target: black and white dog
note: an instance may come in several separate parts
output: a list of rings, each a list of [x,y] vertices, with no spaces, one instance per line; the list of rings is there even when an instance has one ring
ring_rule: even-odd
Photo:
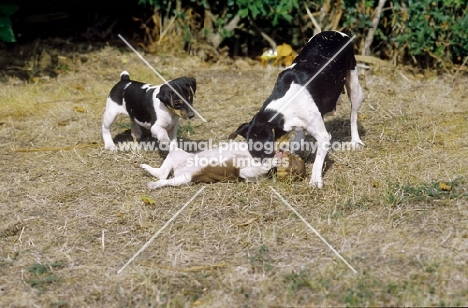
[[[193,118],[194,114],[193,109],[186,103],[193,104],[193,100],[196,90],[196,79],[189,77],[181,77],[167,82],[161,85],[153,86],[152,85],[130,80],[128,72],[123,71],[119,82],[112,88],[106,102],[106,108],[103,116],[102,133],[105,150],[116,151],[117,149],[113,141],[110,129],[111,125],[118,114],[125,114],[129,116],[131,120],[131,132],[134,139],[140,139],[142,135],[140,126],[150,129],[153,137],[158,139],[160,143],[165,143],[167,144],[176,139],[179,126],[179,117],[186,119]],[[183,101],[180,96],[184,97]]]
[[[363,94],[359,83],[357,67],[352,44],[345,45],[351,39],[346,34],[334,31],[324,31],[312,37],[302,51],[295,59],[292,65],[282,71],[277,80],[271,95],[264,103],[261,109],[253,118],[250,123],[244,123],[235,132],[243,136],[249,144],[249,150],[253,157],[270,157],[274,154],[269,151],[265,151],[266,147],[251,146],[257,144],[273,143],[286,133],[293,130],[297,132],[295,141],[300,142],[304,137],[304,131],[312,135],[317,140],[317,153],[312,169],[312,173],[309,185],[323,187],[322,172],[323,163],[330,146],[330,136],[326,129],[323,118],[326,113],[334,111],[344,87],[351,102],[351,142],[354,147],[364,145],[359,137],[357,124],[358,110],[363,100]]]

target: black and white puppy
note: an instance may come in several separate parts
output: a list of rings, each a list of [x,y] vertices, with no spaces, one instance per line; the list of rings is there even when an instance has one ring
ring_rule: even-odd
[[[181,77],[167,82],[161,85],[152,85],[130,80],[128,72],[123,71],[119,82],[112,88],[106,102],[106,108],[103,116],[102,133],[105,150],[116,151],[117,149],[112,138],[110,128],[118,114],[125,114],[129,116],[131,120],[131,132],[134,139],[140,139],[142,135],[140,126],[150,129],[152,136],[158,139],[160,143],[165,143],[167,144],[176,139],[179,126],[179,117],[185,119],[194,118],[193,108],[186,103],[193,104],[193,100],[196,90],[196,79],[189,77]],[[184,97],[183,101],[180,96]]]
[[[322,172],[323,163],[330,146],[330,136],[326,129],[323,118],[326,113],[334,111],[344,87],[351,102],[351,142],[354,148],[364,144],[359,137],[357,124],[358,110],[363,100],[363,94],[358,78],[358,72],[351,42],[339,53],[338,52],[351,38],[345,34],[335,31],[324,31],[312,37],[290,66],[283,70],[279,75],[271,95],[267,99],[260,110],[253,118],[250,123],[244,123],[237,129],[236,133],[243,136],[250,145],[258,143],[273,143],[286,133],[293,130],[297,132],[295,141],[300,142],[304,137],[304,132],[311,134],[317,141],[317,153],[312,169],[312,173],[309,185],[323,187]],[[271,147],[256,147],[250,146],[249,150],[253,157],[270,157],[275,154],[264,150]],[[333,58],[331,62],[326,65],[328,61]]]

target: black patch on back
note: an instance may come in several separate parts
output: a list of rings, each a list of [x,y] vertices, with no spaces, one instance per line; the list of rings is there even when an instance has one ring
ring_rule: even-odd
[[[343,90],[346,78],[347,72],[355,68],[356,62],[354,55],[352,43],[348,44],[326,67],[323,66],[351,39],[335,31],[324,31],[314,36],[307,44],[293,62],[294,67],[286,69],[280,73],[272,93],[270,97],[264,102],[264,107],[274,100],[283,97],[289,88],[292,82],[301,85],[305,85],[314,75],[315,77],[306,87],[313,99],[322,115],[332,111],[336,108],[336,103]],[[322,67],[324,68],[317,76],[315,76]]]
[[[131,119],[136,119],[140,122],[144,122],[153,124],[156,120],[156,115],[153,104],[152,96],[154,92],[154,87],[141,88],[146,84],[140,82],[123,79],[114,86],[111,91],[109,97],[118,104],[122,105],[125,99],[127,111]]]
[[[351,38],[334,31],[324,31],[314,36],[307,44],[293,62],[294,66],[283,70],[279,75],[271,94],[264,103],[262,107],[249,124],[246,138],[249,143],[259,142],[263,143],[276,141],[287,132],[283,130],[285,121],[283,114],[279,113],[272,121],[268,122],[276,113],[276,111],[264,109],[273,101],[284,97],[293,82],[300,85],[307,85],[305,90],[309,92],[322,115],[332,111],[336,108],[336,103],[344,88],[347,72],[357,67],[352,44],[348,44],[338,55],[337,53]],[[275,153],[269,154],[265,153],[265,149],[257,150],[250,148],[250,152],[253,157],[272,157]],[[238,130],[243,134],[245,127],[241,125]],[[323,67],[331,58],[335,58],[328,65]]]

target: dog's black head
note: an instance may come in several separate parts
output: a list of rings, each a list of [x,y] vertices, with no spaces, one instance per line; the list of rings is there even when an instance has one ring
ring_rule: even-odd
[[[156,97],[169,109],[180,117],[184,119],[188,119],[193,118],[195,114],[191,108],[187,104],[193,105],[193,100],[195,95],[196,89],[196,82],[195,78],[189,77],[180,77],[162,85],[161,84],[160,90]]]
[[[239,126],[237,130],[229,136],[229,139],[234,139],[238,134],[245,138],[248,143],[250,154],[255,158],[270,158],[274,156],[276,148],[276,141],[287,133],[283,130],[284,122],[284,116],[280,113],[273,118],[276,112],[263,110],[256,114],[250,123],[245,123]]]

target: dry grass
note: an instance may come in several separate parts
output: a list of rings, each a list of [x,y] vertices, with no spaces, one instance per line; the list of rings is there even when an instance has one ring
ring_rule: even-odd
[[[360,128],[366,147],[363,151],[330,153],[326,161],[325,188],[320,190],[307,187],[307,180],[294,184],[265,182],[255,185],[240,183],[209,185],[135,261],[120,274],[115,273],[203,185],[148,191],[145,184],[152,179],[137,167],[141,164],[159,165],[163,160],[158,152],[123,153],[111,154],[103,151],[100,129],[105,97],[123,69],[128,70],[133,78],[159,84],[156,76],[133,54],[106,48],[83,56],[87,62],[70,60],[69,67],[55,79],[38,78],[36,83],[23,83],[13,79],[5,81],[0,88],[0,152],[2,163],[0,205],[0,306],[48,306],[71,307],[132,306],[207,307],[316,306],[465,305],[468,301],[468,206],[468,103],[467,76],[452,81],[451,76],[420,76],[396,69],[374,69],[366,73],[366,101],[361,110]],[[226,60],[216,64],[206,64],[197,59],[148,56],[149,61],[167,78],[189,75],[197,77],[198,89],[194,107],[209,121],[191,120],[193,131],[190,140],[224,140],[239,124],[251,119],[273,87],[278,71],[254,65],[248,71]],[[271,184],[358,270],[356,275],[332,253],[269,189]],[[349,140],[348,105],[345,98],[335,117],[327,118],[327,125],[335,140]],[[122,117],[113,127],[115,136],[128,130],[128,119]],[[144,203],[145,196],[155,200],[154,204]]]

